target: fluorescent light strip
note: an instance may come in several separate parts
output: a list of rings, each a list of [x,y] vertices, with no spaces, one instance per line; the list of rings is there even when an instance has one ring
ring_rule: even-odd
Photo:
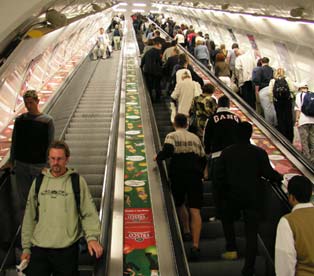
[[[132,5],[136,7],[146,7],[146,4],[144,3],[133,3]]]
[[[137,12],[142,13],[140,12],[145,12],[145,10],[141,9],[132,9],[132,12]]]
[[[114,8],[113,10],[117,12],[126,12],[126,9],[120,8]]]
[[[120,6],[128,6],[128,3],[124,2],[117,4]]]

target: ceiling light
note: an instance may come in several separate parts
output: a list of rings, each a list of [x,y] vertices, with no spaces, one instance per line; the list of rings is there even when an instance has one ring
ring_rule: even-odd
[[[300,8],[295,8],[290,10],[290,15],[293,17],[302,17],[302,16],[304,13],[304,8],[298,7]]]
[[[224,3],[226,4],[222,4],[221,7],[222,10],[227,10],[229,8],[230,4],[228,3]]]
[[[103,10],[102,9],[98,4],[93,3],[91,4],[93,9],[95,12],[99,12]]]

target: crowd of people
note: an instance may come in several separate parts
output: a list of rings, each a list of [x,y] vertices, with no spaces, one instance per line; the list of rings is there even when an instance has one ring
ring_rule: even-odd
[[[308,140],[311,134],[309,126],[314,118],[304,113],[304,100],[309,87],[304,83],[299,85],[296,92],[294,83],[287,77],[283,68],[274,69],[269,65],[270,61],[267,57],[260,58],[256,65],[253,51],[243,52],[235,42],[229,51],[223,44],[218,49],[208,35],[194,31],[194,26],[178,25],[171,18],[149,15],[157,23],[168,33],[169,37],[161,38],[159,29],[155,24],[139,16],[133,21],[135,30],[143,33],[144,48],[141,67],[152,102],[160,101],[161,97],[170,95],[172,112],[171,117],[175,130],[167,135],[161,150],[153,160],[159,161],[170,159],[169,175],[173,195],[182,229],[182,239],[193,243],[189,255],[192,261],[198,260],[201,254],[199,246],[202,223],[200,212],[202,207],[203,187],[202,180],[209,178],[212,182],[214,203],[216,208],[216,219],[221,220],[226,241],[226,251],[220,256],[226,260],[239,259],[235,235],[234,223],[241,215],[244,221],[246,241],[245,260],[242,272],[243,276],[252,276],[255,272],[254,268],[257,251],[257,236],[259,224],[258,198],[262,179],[266,179],[281,185],[283,176],[272,168],[266,150],[251,144],[252,126],[250,122],[241,122],[240,118],[230,110],[230,101],[227,96],[222,96],[217,100],[213,95],[215,88],[212,84],[203,82],[190,65],[188,55],[183,52],[179,44],[190,52],[206,67],[214,71],[215,75],[230,88],[237,87],[239,95],[269,123],[278,129],[289,141],[293,142],[293,126],[295,121],[299,127],[303,152],[309,160],[314,161],[313,142]],[[303,214],[309,216],[314,214],[314,208],[310,202],[312,191],[312,183],[305,176],[296,176],[291,179],[288,185],[289,202],[294,206],[292,214],[282,217],[278,227],[276,249],[276,270],[278,276],[295,275],[309,275],[313,272],[314,258],[306,245],[306,240],[313,240],[310,236],[308,230],[314,231],[314,225],[310,223],[302,230],[306,218],[302,218]],[[289,244],[284,243],[284,229],[289,229]],[[289,258],[289,266],[285,266],[285,257]],[[296,111],[296,120],[293,115],[293,107]]]
[[[284,68],[274,68],[270,66],[271,60],[267,57],[257,58],[259,53],[254,50],[243,51],[237,43],[233,43],[228,50],[224,43],[217,47],[214,41],[210,39],[209,34],[195,31],[194,27],[175,23],[172,18],[165,18],[160,15],[149,15],[156,24],[146,18],[138,17],[135,26],[138,31],[142,31],[144,45],[143,60],[147,60],[146,52],[153,47],[157,40],[161,43],[159,54],[161,58],[155,55],[156,59],[151,61],[151,69],[142,68],[145,76],[150,75],[149,80],[158,75],[158,82],[157,87],[149,85],[150,95],[155,89],[157,101],[160,97],[162,89],[170,93],[174,92],[176,83],[182,80],[178,71],[183,68],[187,68],[191,73],[192,80],[199,82],[202,87],[203,82],[195,73],[188,60],[188,56],[182,52],[180,45],[186,49],[202,64],[214,72],[215,76],[228,86],[234,93],[238,93],[246,103],[265,119],[267,123],[275,128],[290,142],[300,147],[303,154],[310,162],[314,162],[314,141],[313,137],[314,107],[309,99],[314,97],[306,82],[295,82],[288,77]],[[166,38],[162,38],[158,29],[158,25],[169,34]],[[301,112],[301,109],[308,109],[312,112]]]

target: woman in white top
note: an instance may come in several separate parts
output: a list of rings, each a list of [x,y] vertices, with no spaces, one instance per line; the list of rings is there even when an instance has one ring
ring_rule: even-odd
[[[183,30],[179,29],[177,34],[176,35],[174,39],[177,40],[177,43],[184,47],[185,45],[185,38],[183,34],[182,35],[182,31]]]
[[[202,90],[199,83],[192,80],[190,71],[187,69],[181,69],[185,71],[181,73],[183,74],[181,76],[182,81],[177,82],[177,83],[173,92],[170,97],[177,102],[178,112],[183,114],[189,117],[189,111],[191,107],[192,102],[194,98],[195,97],[200,95]]]
[[[314,117],[308,116],[305,115],[301,110],[302,104],[304,99],[305,93],[308,93],[308,85],[305,83],[300,83],[299,86],[298,92],[296,96],[296,103],[295,107],[296,115],[296,124],[295,124],[298,128],[299,133],[301,142],[302,150],[303,155],[314,163]]]
[[[293,112],[292,103],[294,96],[294,86],[292,82],[285,75],[285,70],[282,68],[278,68],[274,74],[274,78],[270,81],[269,86],[269,94],[271,102],[273,102],[276,113],[277,121],[277,127],[280,133],[284,135],[292,144],[293,140]]]

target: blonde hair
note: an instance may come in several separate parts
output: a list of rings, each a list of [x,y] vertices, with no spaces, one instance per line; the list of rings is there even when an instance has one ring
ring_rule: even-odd
[[[182,77],[182,81],[183,80],[187,78],[191,78],[191,74],[189,70],[185,70],[183,73],[181,79]]]
[[[199,45],[203,45],[205,43],[200,39],[198,40],[196,40],[196,45],[198,46]]]
[[[280,78],[284,78],[285,76],[285,70],[283,68],[280,68],[276,69],[276,70],[274,74],[274,78],[276,79]]]

